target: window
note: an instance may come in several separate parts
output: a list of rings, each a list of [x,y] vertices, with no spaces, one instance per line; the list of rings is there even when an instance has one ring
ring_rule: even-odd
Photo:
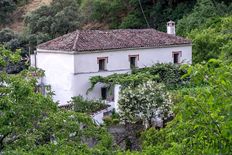
[[[132,69],[136,68],[137,66],[137,62],[139,58],[139,55],[129,55],[130,67]]]
[[[105,59],[100,59],[99,62],[99,71],[104,71],[105,69]]]
[[[177,64],[181,62],[180,61],[181,52],[173,52],[173,63]]]
[[[109,58],[105,57],[103,58],[98,58],[99,71],[106,71],[106,66],[108,59]]]
[[[106,100],[107,98],[107,89],[108,88],[105,87],[101,88],[101,94],[102,100]]]
[[[130,68],[132,69],[136,67],[136,57],[130,57]]]

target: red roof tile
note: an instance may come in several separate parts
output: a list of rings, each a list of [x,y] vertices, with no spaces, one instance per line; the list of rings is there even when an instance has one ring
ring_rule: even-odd
[[[166,33],[160,32],[154,29],[120,29],[118,30],[103,30],[105,31],[97,30],[78,30],[74,32],[65,35],[44,43],[37,46],[38,49],[50,50],[71,51],[83,52],[84,51],[108,50],[113,49],[137,48],[148,47],[146,48],[153,47],[163,47],[175,45],[191,44],[191,41],[178,36],[170,35]]]

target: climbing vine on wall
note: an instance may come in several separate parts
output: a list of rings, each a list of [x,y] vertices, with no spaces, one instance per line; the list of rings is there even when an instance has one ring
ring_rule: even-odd
[[[110,87],[116,84],[119,84],[123,86],[121,87],[126,87],[130,85],[136,86],[150,80],[153,81],[160,83],[164,83],[168,89],[175,89],[184,85],[185,85],[188,80],[188,77],[182,78],[182,77],[186,72],[186,66],[188,69],[188,65],[179,66],[181,65],[171,64],[156,64],[151,67],[147,67],[140,69],[136,69],[131,72],[131,74],[127,73],[123,74],[115,74],[105,77],[99,76],[95,76],[91,78],[90,77],[91,86],[88,91],[88,92],[92,90],[95,86],[96,84],[101,83],[107,84]]]

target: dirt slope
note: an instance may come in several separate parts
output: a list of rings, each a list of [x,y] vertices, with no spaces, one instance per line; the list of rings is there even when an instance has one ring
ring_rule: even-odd
[[[23,18],[26,14],[35,10],[41,6],[44,5],[48,5],[53,1],[51,0],[31,0],[29,3],[24,6],[20,7],[18,7],[16,11],[14,11],[12,15],[11,14],[12,23],[6,26],[7,27],[11,28],[12,29],[17,32],[21,32],[23,30],[24,26],[23,22]]]

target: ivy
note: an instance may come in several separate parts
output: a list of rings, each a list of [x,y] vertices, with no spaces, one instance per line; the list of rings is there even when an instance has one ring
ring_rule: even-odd
[[[184,67],[179,65],[173,64],[156,64],[151,67],[147,67],[140,69],[136,69],[131,72],[131,75],[130,73],[120,74],[115,74],[105,77],[99,76],[95,76],[91,78],[90,79],[91,86],[88,90],[88,92],[92,90],[95,86],[96,84],[101,83],[107,84],[110,87],[115,86],[113,85],[118,84],[122,85],[122,87],[126,87],[130,85],[137,86],[143,83],[151,80],[160,83],[164,83],[168,89],[175,89],[179,87],[184,86],[187,81],[188,81],[188,77],[185,77],[183,80],[182,77],[186,72],[186,68],[189,68],[186,66]]]

